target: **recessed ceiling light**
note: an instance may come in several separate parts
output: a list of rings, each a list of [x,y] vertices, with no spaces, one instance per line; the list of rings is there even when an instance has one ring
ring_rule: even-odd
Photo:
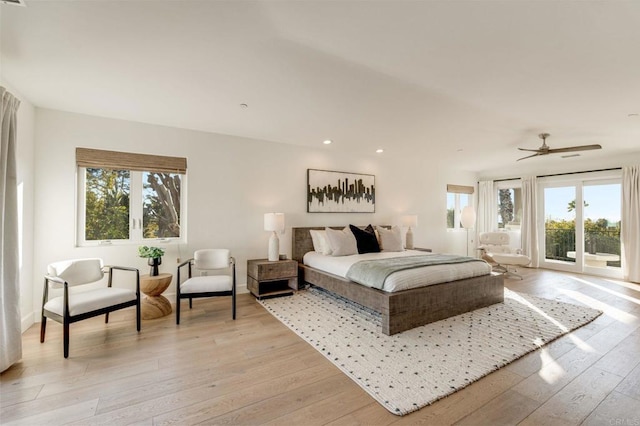
[[[377,148],[376,153],[382,153],[385,151],[382,149],[378,149]]]
[[[323,143],[323,144],[328,145],[332,143],[332,140],[326,139],[328,140],[324,140]]]

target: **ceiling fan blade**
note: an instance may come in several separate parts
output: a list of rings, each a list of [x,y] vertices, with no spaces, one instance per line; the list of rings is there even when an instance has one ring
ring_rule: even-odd
[[[533,157],[542,155],[546,155],[546,153],[539,152],[525,157],[523,157],[517,160],[518,161]]]
[[[530,149],[520,148],[516,148],[519,150],[523,151],[538,152],[542,152],[542,150],[538,149]]]
[[[570,147],[554,149],[551,149],[547,152],[552,153],[562,153],[569,152],[582,151],[589,150],[602,149],[601,145],[597,144],[592,144],[594,145],[590,145],[578,146]]]

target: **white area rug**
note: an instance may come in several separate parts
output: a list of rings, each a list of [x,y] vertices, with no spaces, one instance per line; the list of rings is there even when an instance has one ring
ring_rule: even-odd
[[[505,290],[505,302],[423,326],[391,336],[382,335],[379,315],[359,305],[318,289],[311,288],[288,297],[265,299],[260,302],[273,315],[313,346],[393,414],[402,415],[412,412],[452,393],[553,340],[595,319],[601,312],[593,309]]]

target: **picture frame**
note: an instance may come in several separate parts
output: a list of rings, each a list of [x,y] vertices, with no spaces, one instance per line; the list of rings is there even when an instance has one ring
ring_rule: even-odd
[[[307,213],[375,213],[375,175],[347,172],[307,169]]]

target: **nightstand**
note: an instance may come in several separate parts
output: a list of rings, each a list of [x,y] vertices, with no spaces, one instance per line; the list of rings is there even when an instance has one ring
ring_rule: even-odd
[[[287,296],[292,295],[294,290],[298,290],[298,262],[294,260],[285,260],[271,261],[264,259],[252,259],[247,261],[247,286],[250,291],[256,298],[260,299],[268,297]]]

